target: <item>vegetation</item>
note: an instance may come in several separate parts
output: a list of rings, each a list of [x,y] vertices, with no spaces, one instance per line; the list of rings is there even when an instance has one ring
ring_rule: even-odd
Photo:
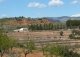
[[[35,42],[33,40],[29,40],[29,42],[27,42],[27,48],[30,54],[31,52],[32,54],[32,50],[35,50],[36,46],[35,48]]]
[[[32,24],[29,26],[29,30],[35,31],[38,30],[54,30],[65,29],[67,27],[63,24],[55,24],[49,23],[51,24]]]
[[[80,55],[75,52],[71,51],[73,50],[68,50],[70,49],[66,46],[62,46],[58,44],[48,44],[44,47],[46,48],[44,49],[46,57],[48,56],[53,57],[54,55],[62,57],[80,57]]]
[[[60,31],[60,35],[63,36],[63,31]]]
[[[0,31],[0,53],[1,55],[0,56],[2,57],[5,52],[9,50],[10,47],[12,50],[12,47],[14,47],[16,43],[13,39],[10,39],[1,29]]]
[[[80,39],[79,34],[80,36],[80,31],[78,30],[72,30],[72,34],[69,35],[69,38],[72,39]],[[76,36],[77,36],[77,37],[76,38]]]
[[[32,53],[34,52],[32,51],[36,49],[35,42],[33,40],[29,40],[29,38],[27,38],[25,44],[23,44],[19,43],[19,47],[22,48],[23,52],[25,56],[26,57],[28,55],[26,54]]]
[[[74,34],[70,34],[69,37],[70,39],[74,39],[75,37],[75,35]]]
[[[12,48],[17,46],[22,48],[23,52],[25,56],[26,57],[27,55],[28,54],[34,52],[32,51],[36,49],[36,48],[34,40],[30,40],[29,37],[26,41],[25,44],[17,43],[17,41],[13,39],[8,37],[1,29],[0,32],[0,49],[1,57],[3,57],[3,54],[7,52],[5,51],[12,52],[7,50],[11,49],[12,51]],[[66,57],[80,57],[80,55],[75,52],[72,51],[74,50],[70,50],[69,46],[60,45],[57,43],[58,44],[54,44],[46,43],[48,44],[41,43],[41,47],[40,45],[41,49],[42,53],[43,51],[43,55],[47,57],[47,56],[52,57],[55,55],[55,56]],[[63,33],[60,34],[63,35]],[[72,37],[71,35],[70,37]],[[74,35],[74,32],[73,33]]]
[[[66,23],[67,27],[70,28],[80,28],[80,20],[67,20]]]
[[[7,52],[12,52],[13,51],[13,47],[23,48],[22,49],[25,56],[25,57],[28,55],[26,54],[33,53],[33,49],[34,51],[36,49],[35,42],[34,40],[27,39],[25,43],[25,44],[18,43],[18,41],[8,37],[4,31],[5,31],[5,28],[6,30],[6,31],[11,30],[18,29],[24,26],[19,25],[21,26],[15,26],[17,27],[13,29],[13,26],[12,25],[8,26],[7,24],[5,27],[3,22],[7,21],[11,19],[15,19],[18,23],[18,21],[22,21],[22,18],[26,18],[22,16],[18,17],[12,18],[3,18],[3,20],[0,20],[0,29],[3,29],[1,30],[0,31],[0,56],[3,57],[3,55]],[[42,51],[44,56],[45,55],[47,57],[48,56],[53,57],[54,55],[64,57],[80,57],[80,55],[75,52],[72,51],[74,50],[69,50],[71,49],[67,46],[57,44],[53,44],[47,43],[48,44],[41,43],[41,45],[39,49],[41,49],[41,53]],[[43,24],[43,23],[42,19],[38,19],[38,21],[41,21],[40,25],[39,23],[32,24],[28,26],[29,30],[33,31],[48,30],[58,30],[63,29],[70,28],[74,29],[72,28],[78,28],[76,27],[80,28],[80,20],[69,20],[66,22],[66,26],[65,24],[61,24],[60,22],[60,24],[56,23],[56,24],[51,23],[47,24]],[[72,39],[80,39],[80,37],[77,37],[80,35],[80,31],[78,30],[72,30],[72,34],[69,35],[69,38]],[[60,31],[60,35],[63,36],[64,32],[62,31]],[[29,16],[28,20],[29,18],[29,22],[31,18]],[[7,29],[6,28],[7,26],[9,28]],[[25,27],[27,27],[26,25]],[[9,51],[10,50],[12,51]]]

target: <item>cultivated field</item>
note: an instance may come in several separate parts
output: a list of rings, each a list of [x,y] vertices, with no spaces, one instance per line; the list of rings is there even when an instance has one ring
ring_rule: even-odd
[[[8,32],[7,35],[12,38],[17,39],[22,43],[27,40],[25,39],[28,38],[32,40],[35,40],[36,44],[36,46],[39,46],[40,44],[39,45],[40,41],[44,43],[48,42],[53,43],[59,43],[64,45],[68,45],[75,46],[77,43],[79,45],[78,49],[77,47],[75,51],[80,54],[80,48],[79,50],[80,44],[80,40],[70,39],[69,38],[70,33],[71,35],[71,30],[63,30],[63,36],[60,35],[60,31],[44,31],[30,32]],[[44,56],[43,56],[42,52],[38,51],[34,51],[34,52],[27,55],[27,57],[46,57]],[[19,48],[15,48],[12,50],[16,52],[14,55],[15,56],[20,57],[24,57],[24,55],[22,49]],[[17,50],[18,51],[16,51],[16,50]],[[55,57],[55,56],[54,55],[54,57]]]
[[[63,36],[60,36],[60,31],[44,31],[32,32],[11,32],[7,33],[9,37],[14,38],[19,40],[23,40],[28,37],[31,39],[33,39],[38,40],[38,39],[42,40],[43,38],[43,40],[52,39],[52,40],[57,39],[63,39],[64,40],[69,38],[69,34],[71,34],[71,31],[69,30],[65,31],[63,31]]]

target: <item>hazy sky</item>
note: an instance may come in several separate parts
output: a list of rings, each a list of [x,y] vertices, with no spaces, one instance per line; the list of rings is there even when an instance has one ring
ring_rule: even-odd
[[[16,17],[14,16],[18,17],[17,16],[32,17],[53,17],[68,16],[76,16],[74,17],[79,16],[80,16],[80,0],[0,0],[0,18],[5,17]]]

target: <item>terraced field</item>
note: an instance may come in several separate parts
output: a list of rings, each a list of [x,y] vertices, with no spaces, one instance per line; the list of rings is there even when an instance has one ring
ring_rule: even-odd
[[[80,54],[80,40],[75,39],[77,40],[73,39],[69,39],[69,35],[71,34],[71,31],[69,30],[66,31],[63,31],[63,36],[60,36],[60,31],[45,31],[31,32],[11,32],[7,33],[8,36],[15,39],[18,39],[20,43],[21,43],[25,44],[26,40],[26,38],[28,38],[32,40],[32,39],[35,40],[35,44],[38,48],[39,46],[40,48],[41,42],[45,44],[48,43],[58,43],[62,45],[71,45],[68,47],[73,48],[75,47],[76,48],[74,52],[76,52]],[[35,51],[33,52],[35,53],[29,54],[28,53],[27,57],[44,57],[42,53],[43,52],[37,51],[39,52]],[[18,48],[14,48],[13,51],[16,51],[17,49],[17,51],[16,55],[14,54],[16,56],[19,55],[17,56],[24,57],[24,55],[22,49]],[[75,46],[78,45],[78,47]],[[20,52],[20,56],[19,54]],[[55,56],[54,55],[54,57],[55,57]]]
[[[42,40],[43,38],[43,40],[52,39],[52,40],[57,39],[63,39],[64,40],[69,38],[69,34],[71,34],[71,31],[63,31],[63,36],[60,36],[60,31],[39,31],[41,32],[37,31],[39,32],[11,32],[7,33],[9,37],[21,40],[23,40],[28,37],[31,39],[40,40],[38,39]]]

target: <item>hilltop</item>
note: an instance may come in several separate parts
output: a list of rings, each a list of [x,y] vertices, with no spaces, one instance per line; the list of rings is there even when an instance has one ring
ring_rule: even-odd
[[[60,23],[64,23],[68,20],[71,19],[72,20],[76,20],[74,19],[79,20],[80,20],[80,17],[71,17],[67,16],[57,17],[48,17],[36,18],[29,18],[31,17],[26,18],[22,16],[23,17],[18,17],[8,18],[4,18],[0,19],[0,23],[4,22],[3,23],[3,24],[7,24],[16,25],[23,25],[32,24],[39,23],[37,24],[41,23],[46,24],[53,23],[57,23],[55,22],[59,23],[62,22]]]
[[[40,18],[36,19],[30,18],[19,17],[15,17],[13,18],[4,18],[0,19],[0,29],[3,29],[7,31],[12,31],[16,29],[18,29],[24,27],[25,28],[29,26],[27,25],[36,24],[52,24],[56,23],[49,20],[46,18]]]

